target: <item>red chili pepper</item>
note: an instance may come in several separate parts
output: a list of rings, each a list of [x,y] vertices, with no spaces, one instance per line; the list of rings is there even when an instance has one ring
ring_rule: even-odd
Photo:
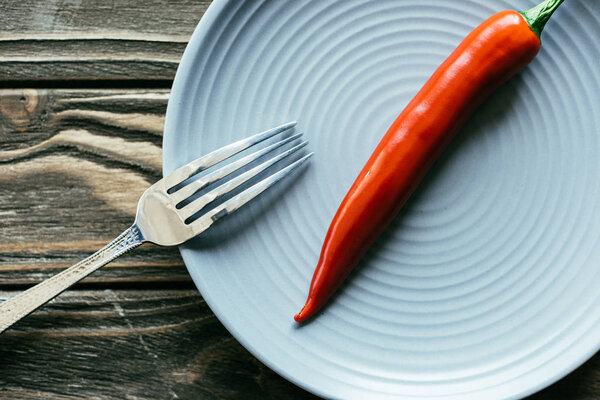
[[[537,54],[541,45],[539,36],[549,18],[563,0],[547,0],[541,4],[525,12],[505,11],[495,14],[471,32],[437,70],[399,116],[386,133],[342,202],[330,226],[323,245],[319,261],[313,276],[306,304],[294,318],[300,323],[314,315],[338,288],[375,240],[397,214],[437,158],[458,131],[481,103],[511,77],[524,68]]]

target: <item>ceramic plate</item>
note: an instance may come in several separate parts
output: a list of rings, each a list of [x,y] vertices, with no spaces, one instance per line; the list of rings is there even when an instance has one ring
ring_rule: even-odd
[[[213,149],[290,120],[297,120],[315,155],[307,168],[180,249],[197,287],[219,319],[248,350],[282,376],[322,397],[367,398],[411,397],[455,399],[520,397],[538,390],[563,377],[600,348],[600,50],[600,8],[586,0],[567,0],[545,28],[542,51],[530,66],[484,104],[442,157],[401,213],[324,311],[311,323],[298,328],[292,318],[304,302],[326,230],[342,198],[386,129],[435,69],[471,29],[498,10],[531,8],[535,0],[313,0],[215,0],[200,22],[180,63],[168,107],[164,144],[164,173]]]

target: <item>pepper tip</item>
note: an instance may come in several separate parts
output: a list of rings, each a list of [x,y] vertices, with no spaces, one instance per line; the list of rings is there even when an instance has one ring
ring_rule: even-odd
[[[304,318],[302,314],[302,311],[300,312],[294,316],[294,320],[297,322],[303,322],[304,320]]]
[[[297,322],[303,322],[310,318],[314,313],[314,310],[313,303],[312,299],[308,299],[306,303],[299,313],[298,313],[294,316],[294,320]]]
[[[308,316],[305,312],[305,308],[307,307],[303,307],[301,311],[294,316],[294,320],[299,323],[304,322],[307,318],[308,320]]]

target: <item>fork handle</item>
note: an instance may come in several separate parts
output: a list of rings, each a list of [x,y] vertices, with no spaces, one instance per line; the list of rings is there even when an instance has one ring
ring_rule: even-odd
[[[52,277],[13,297],[0,304],[0,334],[15,323],[52,299],[74,284],[126,252],[140,245],[145,241],[138,227],[134,224],[106,246],[87,258]]]

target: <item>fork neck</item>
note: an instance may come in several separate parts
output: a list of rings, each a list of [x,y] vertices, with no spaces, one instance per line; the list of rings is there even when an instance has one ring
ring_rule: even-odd
[[[131,226],[120,235],[115,241],[118,241],[117,250],[135,247],[142,244],[142,243],[147,242],[145,238],[137,224],[135,221]]]

